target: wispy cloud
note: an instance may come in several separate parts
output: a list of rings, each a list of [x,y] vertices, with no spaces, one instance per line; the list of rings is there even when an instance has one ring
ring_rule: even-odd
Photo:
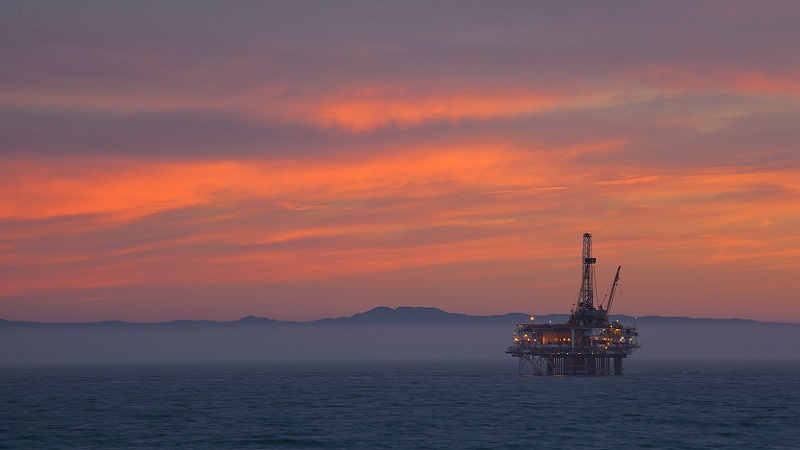
[[[513,310],[561,311],[570,306],[562,288],[573,282],[577,242],[584,231],[594,231],[600,260],[624,265],[625,288],[639,314],[732,315],[800,319],[790,295],[798,249],[800,106],[800,66],[790,43],[800,41],[798,4],[642,3],[586,4],[510,2],[503,6],[473,1],[455,6],[443,3],[251,4],[221,12],[211,5],[195,5],[189,21],[181,4],[138,5],[96,4],[88,15],[84,6],[3,3],[0,16],[0,128],[0,316],[12,318],[65,317],[76,304],[85,318],[115,318],[115,305],[129,314],[177,315],[190,309],[176,291],[203,298],[195,313],[213,316],[229,311],[294,316],[355,312],[376,302],[434,304],[458,312],[497,313]],[[752,305],[753,285],[764,289],[757,312]]]

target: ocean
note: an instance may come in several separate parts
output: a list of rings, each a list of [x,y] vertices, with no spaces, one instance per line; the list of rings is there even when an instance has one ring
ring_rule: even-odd
[[[0,365],[0,447],[19,449],[44,448],[271,448],[391,449],[588,448],[598,449],[641,448],[675,449],[732,448],[800,448],[800,362],[746,362],[650,361],[633,358],[626,364],[624,377],[537,377],[516,375],[516,360],[462,362],[352,362],[53,365]]]

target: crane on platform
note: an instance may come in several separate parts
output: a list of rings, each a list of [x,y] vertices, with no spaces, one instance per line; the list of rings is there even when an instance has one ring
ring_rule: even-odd
[[[608,301],[605,308],[607,314],[610,314],[610,310],[614,297],[616,289],[619,283],[620,273],[621,266],[618,266],[614,280],[608,297]],[[601,308],[602,310],[602,305]]]

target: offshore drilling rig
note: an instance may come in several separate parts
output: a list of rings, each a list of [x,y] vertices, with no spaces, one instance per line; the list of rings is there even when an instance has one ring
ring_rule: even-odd
[[[594,270],[596,259],[592,255],[592,235],[586,232],[583,236],[583,274],[579,298],[566,324],[534,324],[531,316],[531,323],[519,324],[514,335],[514,343],[505,352],[519,359],[519,374],[530,373],[537,375],[622,375],[622,361],[640,347],[636,328],[623,326],[619,321],[609,322],[609,314],[618,284],[621,266],[619,266],[606,301],[595,304],[596,284]]]

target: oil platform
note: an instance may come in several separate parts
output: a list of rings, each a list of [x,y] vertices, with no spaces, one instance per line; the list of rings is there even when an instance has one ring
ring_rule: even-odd
[[[623,360],[640,347],[637,328],[624,326],[617,321],[609,322],[609,314],[618,284],[621,265],[617,270],[606,301],[595,304],[596,284],[594,270],[596,259],[592,255],[592,235],[586,232],[583,237],[582,265],[583,269],[582,282],[579,297],[566,324],[534,324],[534,317],[531,317],[531,323],[519,324],[514,334],[514,342],[505,352],[519,359],[519,374],[530,373],[534,375],[622,375]]]

